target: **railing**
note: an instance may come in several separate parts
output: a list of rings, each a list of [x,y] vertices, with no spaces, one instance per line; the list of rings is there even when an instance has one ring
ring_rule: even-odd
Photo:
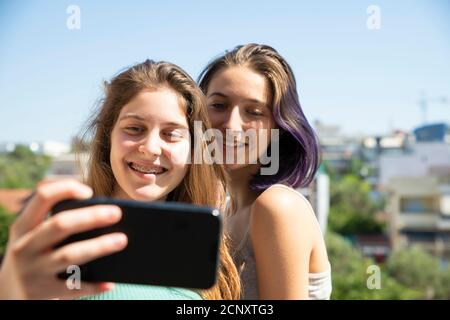
[[[422,213],[412,213],[402,212],[397,218],[398,223],[398,227],[403,228],[408,227],[424,229],[432,229],[437,228],[440,217],[439,213],[430,212]]]

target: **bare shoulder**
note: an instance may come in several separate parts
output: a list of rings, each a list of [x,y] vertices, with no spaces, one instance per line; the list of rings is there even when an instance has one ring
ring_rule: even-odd
[[[261,211],[266,215],[273,215],[272,219],[286,219],[293,218],[296,216],[301,216],[306,219],[310,219],[311,217],[315,217],[313,210],[308,200],[298,192],[291,188],[286,186],[280,186],[276,185],[262,193],[255,201],[252,207],[252,211],[256,213]]]
[[[251,209],[252,232],[263,233],[269,230],[273,232],[278,232],[281,234],[291,229],[301,233],[309,238],[318,231],[318,224],[315,215],[311,206],[307,199],[292,188],[281,186],[275,186],[263,192],[254,202]]]
[[[319,224],[312,208],[307,199],[292,188],[277,185],[263,192],[253,203],[251,211],[250,221],[251,236],[257,264],[263,275],[272,279],[275,283],[265,287],[265,292],[271,297],[272,290],[280,285],[276,283],[299,283],[303,280],[302,291],[307,285],[307,279],[306,274],[321,272],[328,269],[329,264],[324,240]],[[276,274],[288,276],[288,278],[272,277]],[[265,286],[265,282],[261,279],[260,284],[261,288]],[[285,288],[292,288],[291,285],[286,284]]]

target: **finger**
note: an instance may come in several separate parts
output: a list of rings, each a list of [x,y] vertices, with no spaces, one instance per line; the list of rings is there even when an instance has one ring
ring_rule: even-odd
[[[67,181],[68,179],[67,177],[53,176],[47,176],[45,177],[37,183],[37,187],[41,186],[45,184],[53,183],[59,181]],[[72,177],[69,179],[73,180],[72,179],[82,183],[81,177]]]
[[[60,181],[43,184],[37,188],[35,194],[25,207],[13,225],[12,230],[15,237],[19,237],[36,227],[40,223],[43,221],[53,205],[62,200],[67,199],[83,199],[91,197],[93,192],[91,188],[75,180],[63,180],[65,181]]]
[[[53,247],[69,236],[75,234],[90,230],[99,228],[114,224],[120,220],[122,215],[119,207],[111,205],[97,205],[88,207],[64,211],[50,218],[24,236],[19,240],[26,242],[25,246],[30,254],[36,254]]]
[[[49,254],[48,260],[43,266],[43,270],[45,270],[52,274],[55,274],[66,271],[68,266],[75,265],[81,265],[104,256],[106,256],[122,250],[127,246],[128,240],[125,234],[121,233],[113,233],[101,236],[92,239],[71,243]]]

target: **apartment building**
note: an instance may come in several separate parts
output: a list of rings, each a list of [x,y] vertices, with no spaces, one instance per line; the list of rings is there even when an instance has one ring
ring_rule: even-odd
[[[395,249],[415,244],[419,244],[432,254],[446,261],[450,261],[450,186],[442,177],[432,176],[422,176],[418,177],[395,177],[390,179],[388,186],[388,201],[387,210],[389,213],[389,232],[392,248]]]

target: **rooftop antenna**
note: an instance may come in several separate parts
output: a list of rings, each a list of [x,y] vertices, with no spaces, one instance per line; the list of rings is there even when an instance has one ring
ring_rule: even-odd
[[[422,124],[424,125],[427,123],[428,109],[430,103],[439,103],[445,106],[446,106],[448,102],[447,97],[444,96],[429,98],[424,91],[421,91],[421,96],[419,100],[419,105],[421,109],[422,113]]]

